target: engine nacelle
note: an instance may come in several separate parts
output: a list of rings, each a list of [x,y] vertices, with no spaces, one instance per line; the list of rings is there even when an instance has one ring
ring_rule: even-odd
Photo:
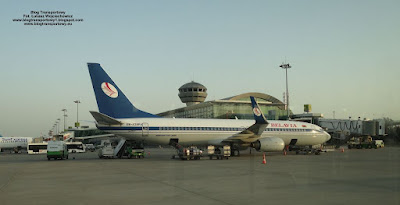
[[[280,138],[276,137],[268,137],[257,140],[256,142],[251,143],[251,147],[255,148],[257,151],[270,152],[277,151],[281,151],[284,149],[285,145],[284,141]]]

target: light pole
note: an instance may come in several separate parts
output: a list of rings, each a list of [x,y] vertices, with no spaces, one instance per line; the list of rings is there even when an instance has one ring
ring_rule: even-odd
[[[77,104],[77,120],[75,124],[75,127],[78,128],[79,128],[78,114],[78,104],[81,103],[79,100],[77,100],[73,102]]]
[[[57,134],[57,123],[55,121],[53,128],[54,126],[55,134]]]
[[[286,94],[287,110],[287,118],[289,119],[290,116],[289,111],[289,99],[288,84],[287,69],[291,68],[290,64],[287,64],[283,63],[278,67],[282,67],[281,68],[286,70]]]
[[[67,109],[62,109],[61,111],[65,112],[64,113],[63,118],[64,116],[64,132],[66,129],[66,120],[67,114],[66,116]]]
[[[59,126],[60,124],[60,120],[61,122],[60,118],[57,119],[57,123],[58,129],[57,127],[58,131],[58,135],[60,132]]]

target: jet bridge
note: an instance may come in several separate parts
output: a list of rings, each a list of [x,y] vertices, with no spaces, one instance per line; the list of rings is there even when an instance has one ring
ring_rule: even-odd
[[[292,115],[292,120],[297,121],[302,121],[312,123],[324,128],[327,132],[331,134],[332,139],[341,140],[346,140],[350,135],[365,136],[370,136],[374,137],[379,136],[385,136],[385,121],[382,119],[376,119],[372,120],[364,118],[364,119],[359,118],[357,119],[333,119],[323,118],[323,115],[320,113],[306,113],[300,114]]]
[[[371,120],[363,119],[365,120],[357,119],[359,120],[345,119],[322,119],[324,118],[320,119],[318,125],[326,129],[328,133],[338,133],[338,135],[332,135],[332,137],[341,140],[345,140],[348,136],[352,135],[365,136],[385,136],[384,120]]]

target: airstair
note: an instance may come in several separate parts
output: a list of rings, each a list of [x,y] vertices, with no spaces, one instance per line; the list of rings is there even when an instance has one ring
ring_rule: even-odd
[[[121,158],[125,150],[127,144],[125,139],[121,139],[116,147],[115,146],[114,152],[114,156],[120,158]]]

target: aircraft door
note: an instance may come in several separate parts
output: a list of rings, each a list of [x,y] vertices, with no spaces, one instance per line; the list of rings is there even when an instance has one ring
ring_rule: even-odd
[[[143,123],[142,124],[142,135],[143,137],[147,137],[149,134],[149,124],[145,122]]]

